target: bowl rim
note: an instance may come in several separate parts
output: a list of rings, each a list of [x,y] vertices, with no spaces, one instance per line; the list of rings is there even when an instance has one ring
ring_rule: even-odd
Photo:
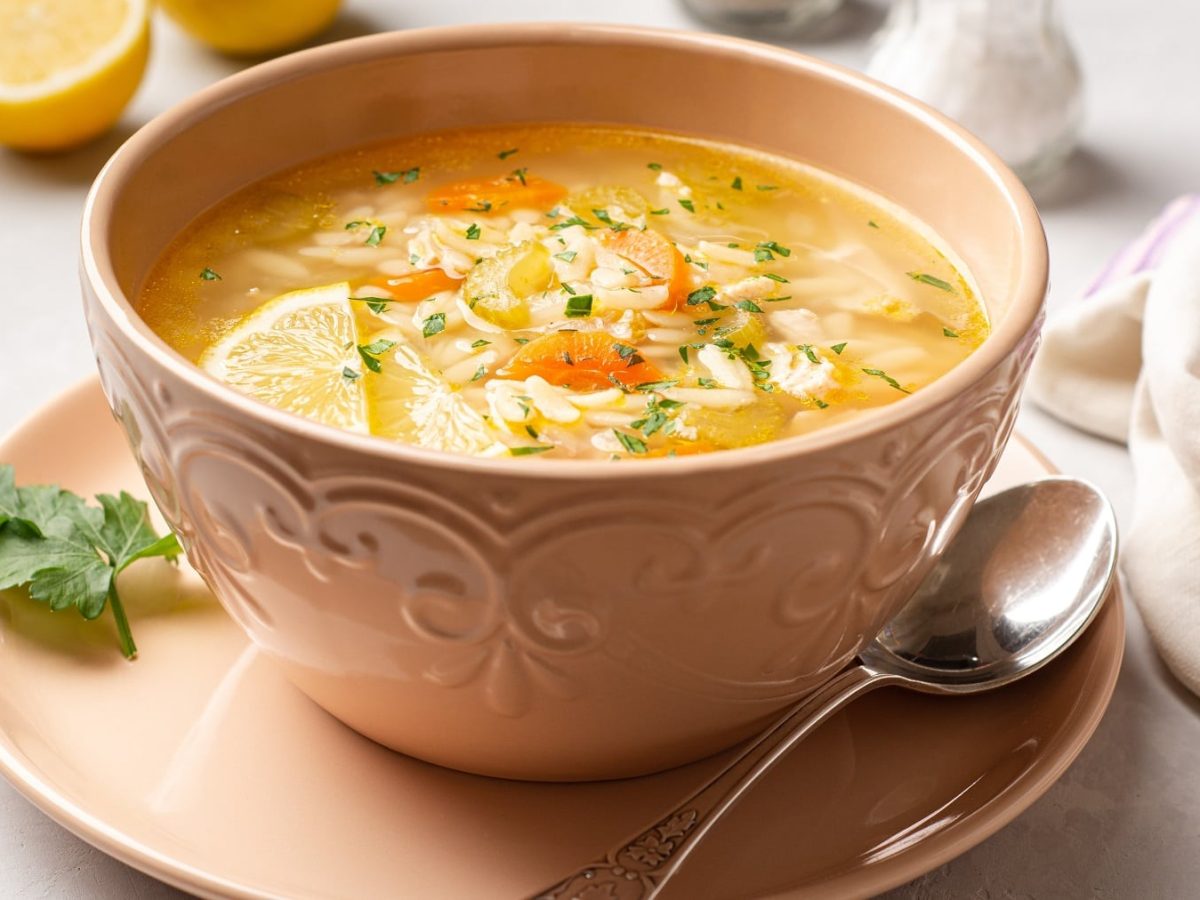
[[[1038,323],[1048,284],[1048,255],[1045,234],[1033,200],[1019,178],[987,146],[961,126],[925,104],[849,68],[783,48],[736,37],[675,29],[603,23],[536,22],[526,23],[456,25],[381,33],[334,42],[281,56],[226,77],[189,96],[145,124],[121,145],[101,169],[86,197],[81,224],[81,273],[103,310],[128,343],[211,400],[293,436],[350,452],[404,463],[505,477],[543,479],[639,479],[713,472],[807,456],[885,432],[949,402],[1003,363]],[[1004,318],[970,356],[915,394],[836,425],[747,447],[681,457],[637,460],[635,465],[615,466],[607,459],[546,460],[535,463],[505,457],[487,458],[448,453],[343,430],[268,406],[214,379],[167,344],[145,324],[119,286],[108,253],[107,225],[123,185],[146,156],[214,111],[281,84],[344,65],[355,65],[401,55],[548,44],[673,47],[750,60],[832,82],[885,103],[934,131],[975,162],[999,187],[1017,223],[1021,261]]]

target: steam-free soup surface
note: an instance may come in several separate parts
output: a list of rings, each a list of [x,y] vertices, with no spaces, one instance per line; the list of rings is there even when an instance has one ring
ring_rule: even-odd
[[[442,451],[489,456],[631,459],[699,453],[755,444],[830,426],[919,391],[966,357],[986,337],[987,321],[968,281],[915,223],[860,188],[797,163],[733,146],[651,132],[576,126],[547,126],[434,135],[356,150],[282,173],[242,190],[200,217],[165,252],[138,298],[141,315],[165,340],[216,377],[274,406],[339,427]]]

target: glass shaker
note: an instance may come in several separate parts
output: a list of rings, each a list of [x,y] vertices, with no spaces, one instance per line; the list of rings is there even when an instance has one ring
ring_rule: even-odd
[[[1081,117],[1081,77],[1077,62],[1059,21],[1054,0],[897,0],[868,67],[868,74],[926,102],[960,122],[995,150],[1028,184],[1046,177],[1066,159],[1077,141]]]
[[[719,29],[766,39],[784,39],[795,36],[826,18],[841,6],[842,0],[682,0],[683,6],[699,19]]]

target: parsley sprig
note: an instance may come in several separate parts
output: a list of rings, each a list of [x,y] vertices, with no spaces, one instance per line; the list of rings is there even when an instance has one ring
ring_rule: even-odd
[[[122,653],[129,659],[136,659],[137,649],[117,587],[117,575],[138,559],[154,557],[176,558],[182,550],[174,535],[159,536],[149,523],[146,504],[123,492],[119,495],[98,494],[99,508],[87,504],[82,497],[51,485],[16,487],[13,466],[0,466],[0,591],[26,585],[30,597],[57,611],[75,607],[86,620],[95,620],[109,607],[116,623]]]

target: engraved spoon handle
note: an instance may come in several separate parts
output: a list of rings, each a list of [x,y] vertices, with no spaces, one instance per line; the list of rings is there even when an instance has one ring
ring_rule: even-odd
[[[609,851],[604,857],[585,865],[555,885],[535,895],[535,900],[578,900],[590,896],[605,896],[620,900],[652,900],[717,821],[741,799],[790,750],[831,715],[858,696],[895,680],[892,676],[876,674],[857,664],[827,682],[747,746],[735,760],[696,790],[658,822]]]

